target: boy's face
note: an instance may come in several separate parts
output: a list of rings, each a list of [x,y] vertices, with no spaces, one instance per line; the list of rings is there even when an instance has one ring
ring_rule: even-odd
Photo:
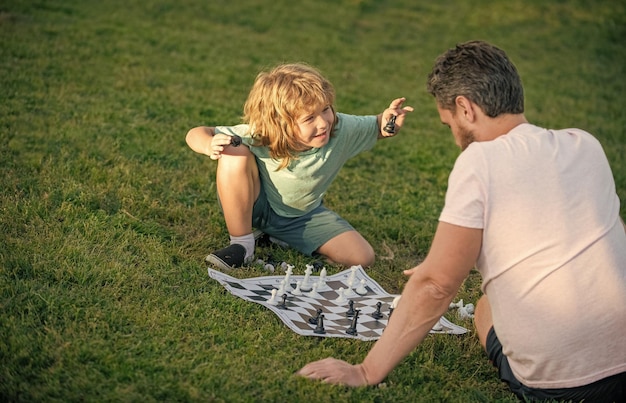
[[[298,134],[298,139],[303,146],[311,148],[320,148],[327,144],[330,138],[331,131],[335,118],[334,112],[330,105],[326,105],[304,114],[297,119]]]

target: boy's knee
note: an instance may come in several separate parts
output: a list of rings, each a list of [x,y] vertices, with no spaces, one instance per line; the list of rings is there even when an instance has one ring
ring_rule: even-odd
[[[219,159],[217,167],[217,171],[218,175],[223,174],[229,174],[234,173],[238,174],[245,173],[253,169],[256,169],[256,162],[254,158],[253,154],[249,153],[249,155],[224,155]]]
[[[367,267],[371,267],[375,262],[376,256],[375,258],[375,253],[372,247],[370,246],[365,252],[363,258],[363,263],[361,263],[361,266],[365,268]]]

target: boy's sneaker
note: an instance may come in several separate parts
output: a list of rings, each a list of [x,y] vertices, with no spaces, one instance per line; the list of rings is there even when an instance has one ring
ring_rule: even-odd
[[[205,260],[223,270],[228,270],[232,268],[241,267],[245,262],[246,251],[243,245],[237,244],[231,244],[229,246],[214,252],[208,255]]]

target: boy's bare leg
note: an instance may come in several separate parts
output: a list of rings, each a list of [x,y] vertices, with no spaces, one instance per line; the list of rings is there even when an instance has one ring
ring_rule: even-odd
[[[246,147],[230,148],[228,154],[223,154],[218,163],[216,180],[217,188],[228,232],[232,236],[242,236],[252,233],[252,212],[254,203],[260,193],[260,183],[258,170],[254,155]]]
[[[489,331],[493,325],[492,316],[490,305],[486,295],[481,296],[476,305],[474,315],[474,322],[481,346],[486,350],[486,342],[487,336]]]
[[[255,240],[252,230],[252,213],[254,203],[259,194],[260,188],[260,183],[257,165],[254,157],[246,147],[228,147],[227,152],[223,152],[218,162],[216,180],[219,197],[230,238],[229,246],[215,251],[207,256],[205,260],[223,270],[227,270],[233,267],[240,267],[254,258]]]
[[[334,237],[319,248],[317,252],[323,255],[333,262],[342,265],[349,266],[360,265],[364,267],[369,267],[374,263],[375,255],[373,248],[357,231],[353,230],[342,233]]]

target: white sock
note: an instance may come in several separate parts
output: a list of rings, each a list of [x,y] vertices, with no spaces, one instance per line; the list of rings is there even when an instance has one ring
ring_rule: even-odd
[[[245,247],[246,253],[244,261],[248,262],[254,257],[255,241],[254,235],[255,234],[251,233],[243,236],[230,236],[230,244],[239,244]]]

